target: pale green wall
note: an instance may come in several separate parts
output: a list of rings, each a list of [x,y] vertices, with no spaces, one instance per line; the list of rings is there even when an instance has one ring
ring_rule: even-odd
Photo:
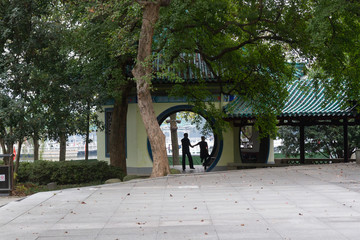
[[[267,163],[269,164],[273,164],[275,163],[274,158],[274,140],[270,138],[269,154],[268,161]]]
[[[232,128],[231,128],[221,134],[223,134],[223,149],[221,157],[215,169],[220,167],[226,167],[228,163],[230,163],[234,162],[234,132]]]

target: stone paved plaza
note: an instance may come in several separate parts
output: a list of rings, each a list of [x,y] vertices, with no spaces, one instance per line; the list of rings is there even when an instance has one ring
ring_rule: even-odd
[[[191,240],[203,239],[216,240],[241,239],[338,239],[360,239],[360,166],[354,163],[346,164],[312,165],[277,168],[268,168],[206,173],[190,173],[154,179],[134,180],[129,182],[66,190],[39,193],[21,200],[13,201],[0,207],[0,240],[46,239],[123,240],[147,239],[152,240],[178,239]]]

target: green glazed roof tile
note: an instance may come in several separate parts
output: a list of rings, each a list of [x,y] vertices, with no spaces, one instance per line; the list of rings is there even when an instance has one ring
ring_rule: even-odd
[[[344,94],[339,94],[337,101],[326,101],[324,93],[324,87],[315,88],[313,81],[304,79],[306,80],[296,80],[293,84],[288,86],[289,96],[281,112],[283,112],[277,117],[320,117],[343,116],[348,116],[352,115],[352,108],[342,109]],[[254,117],[249,101],[247,102],[238,97],[225,107],[225,111],[228,115],[229,118],[249,118]]]
[[[185,84],[186,83],[198,83],[200,78],[201,79],[208,83],[212,83],[217,81],[217,80],[208,67],[205,62],[201,59],[200,54],[195,54],[191,59],[189,63],[190,64],[192,65],[193,69],[189,67],[181,71],[175,72],[175,70],[172,71],[179,77],[181,77]],[[174,80],[168,79],[170,78],[160,77],[155,75],[153,79],[152,78],[152,83],[159,84],[165,84],[174,83]],[[161,69],[161,65],[163,64],[163,60],[159,57],[154,60],[153,64],[153,68],[155,72],[159,72]],[[172,69],[169,68],[168,70],[170,73]],[[197,68],[197,71],[192,70]]]

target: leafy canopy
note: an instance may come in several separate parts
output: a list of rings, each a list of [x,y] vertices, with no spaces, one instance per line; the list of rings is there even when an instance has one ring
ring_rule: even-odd
[[[221,89],[216,92],[228,95],[236,95],[252,102],[257,118],[257,126],[261,126],[264,134],[275,133],[276,115],[282,107],[287,95],[285,86],[293,80],[294,68],[289,62],[297,61],[299,56],[306,56],[308,40],[307,22],[311,17],[310,8],[305,1],[235,1],[229,0],[217,1],[213,0],[207,1],[173,0],[170,7],[162,9],[162,13],[155,42],[154,51],[158,50],[166,66],[183,71],[191,65],[196,72],[196,61],[194,61],[194,54],[198,54],[216,80]],[[202,94],[198,90],[202,90],[201,85],[206,86],[206,80],[196,88],[180,81],[171,94],[183,96],[187,95],[189,100],[201,109],[214,109],[212,105],[203,105],[204,95],[210,95],[209,92]],[[197,75],[203,78],[207,77],[197,69]],[[221,122],[222,114],[217,114],[217,122]]]

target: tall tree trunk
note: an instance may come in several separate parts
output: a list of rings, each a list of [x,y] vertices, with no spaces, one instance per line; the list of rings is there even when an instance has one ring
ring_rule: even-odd
[[[21,140],[19,140],[18,143],[18,149],[16,155],[15,162],[16,160],[14,171],[15,174],[19,173],[18,172],[20,161],[20,157],[22,145],[23,141]]]
[[[86,131],[85,148],[85,160],[87,161],[89,157],[89,142],[90,126],[90,103],[88,100],[87,107],[87,122]]]
[[[5,143],[3,139],[0,140],[0,141],[3,154],[7,153],[6,152],[6,148]]]
[[[152,69],[150,59],[152,52],[152,43],[154,31],[154,28],[159,16],[159,10],[163,1],[155,1],[149,0],[147,1],[139,1],[143,6],[143,13],[142,24],[139,41],[137,60],[136,64],[132,72],[136,80],[137,87],[138,105],[151,147],[153,158],[153,167],[151,177],[158,177],[168,175],[170,172],[167,156],[165,141],[165,137],[161,130],[154,111],[149,85],[149,78],[151,78]]]
[[[176,113],[170,115],[170,124],[171,136],[172,148],[173,164],[175,165],[179,165],[179,150],[178,139],[177,128],[178,130],[176,119]]]
[[[0,143],[2,148],[3,154],[12,154],[13,152],[13,142],[6,142],[4,138],[0,139]],[[5,165],[11,165],[12,157],[4,157],[3,160]],[[8,134],[5,129],[1,129],[6,133],[3,135],[7,135]],[[10,126],[10,135],[12,135],[12,129]]]
[[[9,145],[11,144],[6,144],[5,141],[1,140],[1,145],[3,154],[12,154],[12,150],[13,150],[12,146]],[[6,165],[10,165],[10,162],[12,158],[10,157],[4,157],[3,160],[4,160],[4,164]]]
[[[5,141],[3,140],[1,140],[1,145],[3,153],[4,154],[12,154],[13,152],[13,144],[11,143],[5,143]],[[4,164],[7,165],[11,165],[12,157],[4,157],[3,160],[4,160]]]
[[[61,134],[60,132],[60,148],[59,161],[65,161],[66,159],[66,135],[63,131]]]
[[[110,165],[120,167],[125,174],[127,174],[126,159],[126,124],[128,107],[127,96],[128,98],[128,93],[131,87],[127,86],[122,92],[121,99],[115,100],[114,107],[111,117],[111,125],[109,146],[110,148]]]
[[[4,139],[0,139],[1,149],[2,147],[2,153],[5,154],[7,153],[6,146]],[[4,158],[4,164],[7,165],[8,165],[8,161],[7,158]]]
[[[39,159],[39,146],[40,148],[39,141],[39,137],[37,133],[34,133],[33,137],[34,153],[33,151],[34,157],[34,161],[40,160]]]

